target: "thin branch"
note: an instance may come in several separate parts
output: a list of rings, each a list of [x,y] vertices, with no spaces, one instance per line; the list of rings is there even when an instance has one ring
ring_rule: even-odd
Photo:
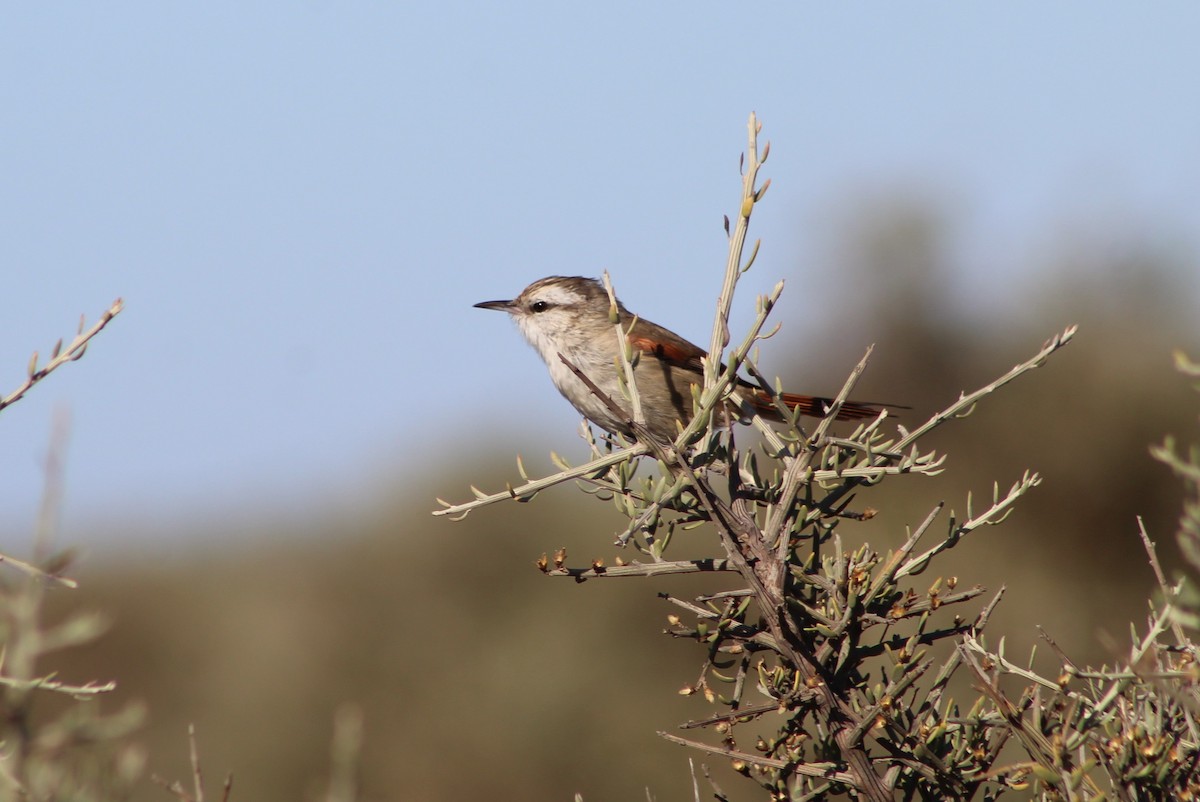
[[[37,566],[6,554],[0,553],[0,563],[8,564],[32,576],[49,581],[55,582],[72,589],[78,588],[78,582],[71,578],[47,572]]]
[[[152,782],[160,786],[183,802],[196,802],[193,796],[186,791],[178,780],[169,782],[159,775],[153,773],[150,778]]]
[[[1035,684],[1057,692],[1062,690],[1061,686],[1057,681],[1048,679],[1032,671],[1012,662],[1000,655],[989,652],[974,635],[963,636],[959,649],[963,650],[964,656],[969,652],[977,654],[1000,668],[1006,673],[1021,677]]]
[[[763,766],[780,770],[793,774],[816,777],[833,781],[857,788],[857,781],[854,775],[848,772],[834,770],[838,764],[829,762],[823,763],[793,763],[743,752],[725,747],[712,745],[680,737],[660,730],[658,735],[668,741],[702,751],[723,756],[749,764]]]
[[[867,604],[875,598],[883,588],[894,582],[897,572],[941,511],[945,507],[944,502],[939,502],[900,548],[889,556],[888,562],[884,566],[863,599],[863,604]]]
[[[742,256],[750,217],[756,202],[761,197],[755,187],[758,170],[762,163],[758,157],[757,136],[762,127],[753,112],[748,119],[748,160],[743,177],[743,187],[739,213],[730,239],[727,263],[721,292],[718,299],[708,356],[705,362],[704,388],[712,387],[716,382],[722,360],[723,351],[729,340],[728,322],[734,291],[738,278],[743,271]]]
[[[604,270],[602,275],[603,283],[608,295],[610,303],[610,310],[609,314],[614,326],[617,347],[629,397],[633,419],[640,424],[646,423],[639,392],[637,388],[633,362],[632,346],[628,337],[636,320],[632,321],[628,332],[624,327],[620,319],[615,292],[608,271]]]
[[[696,573],[728,572],[734,570],[728,559],[708,558],[702,559],[648,563],[634,562],[625,565],[607,566],[594,565],[586,568],[550,568],[545,571],[547,576],[558,577],[568,577],[581,581],[594,578],[643,577]]]
[[[29,364],[28,376],[22,384],[8,395],[0,399],[0,411],[19,400],[35,385],[59,367],[67,362],[76,360],[82,357],[89,341],[99,333],[113,318],[123,310],[123,300],[117,299],[101,316],[99,320],[87,331],[83,332],[83,321],[81,317],[79,333],[63,350],[60,340],[53,351],[51,361],[41,368],[37,366],[38,353],[34,352]]]
[[[1049,338],[1034,356],[1015,366],[1001,377],[969,394],[961,394],[958,400],[933,416],[919,427],[906,435],[892,447],[892,451],[902,451],[929,432],[951,419],[965,415],[978,401],[1027,372],[1041,366],[1055,352],[1070,342],[1078,330],[1078,325],[1070,325],[1062,332]]]
[[[194,724],[189,724],[188,731],[190,761],[192,768],[195,798],[196,802],[203,802],[204,798],[203,784],[199,758],[199,753]]]
[[[1027,360],[1015,366],[1002,376],[972,392],[960,394],[960,398],[932,416],[923,424],[905,435],[889,447],[890,453],[903,453],[916,443],[919,439],[948,421],[967,415],[980,400],[1027,372],[1044,364],[1052,354],[1070,342],[1078,330],[1078,326],[1070,325],[1062,332],[1054,335],[1044,343],[1039,351]],[[831,505],[863,483],[863,478],[857,478],[830,492],[825,498],[823,504]],[[872,462],[876,466],[887,464],[891,458],[885,454],[877,454]]]
[[[1183,580],[1174,585],[1169,583],[1159,561],[1155,544],[1150,538],[1146,530],[1143,518],[1139,515],[1137,519],[1139,534],[1166,605],[1174,605],[1183,585]],[[1177,645],[1189,644],[1182,627],[1177,617],[1172,616],[1172,631],[1175,637]]]
[[[1164,605],[1162,609],[1152,620],[1145,637],[1134,647],[1129,659],[1129,664],[1131,668],[1139,664],[1155,646],[1158,638],[1166,630],[1168,621],[1172,619],[1172,611],[1169,605]],[[1101,698],[1092,704],[1080,727],[1081,731],[1091,726],[1128,687],[1134,680],[1126,678],[1115,680]]]
[[[516,487],[511,487],[505,491],[488,495],[480,493],[474,501],[457,504],[452,504],[441,499],[436,500],[446,508],[433,511],[434,516],[451,516],[455,520],[459,520],[474,509],[510,499],[524,500],[540,491],[571,480],[583,477],[649,452],[649,448],[644,443],[635,443],[630,446],[584,464]]]
[[[1002,521],[1014,503],[1030,489],[1040,484],[1041,478],[1035,473],[1026,472],[1019,481],[1013,484],[1004,498],[996,500],[987,510],[955,527],[942,542],[920,555],[907,561],[895,574],[896,578],[919,574],[926,568],[932,557],[957,545],[965,535],[982,526],[996,524]]]
[[[789,539],[785,533],[785,524],[792,519],[795,499],[801,487],[807,479],[808,470],[814,456],[823,446],[823,438],[864,370],[873,349],[873,345],[867,351],[851,373],[806,445],[806,450],[788,466],[783,482],[780,502],[773,505],[764,533],[764,542],[775,549],[775,559],[781,563],[785,561]],[[830,472],[834,476],[838,476],[838,472]]]
[[[50,677],[37,678],[29,680],[24,680],[0,675],[0,685],[23,690],[47,690],[75,697],[88,697],[111,692],[115,690],[117,686],[116,682],[111,681],[100,684],[89,682],[82,685],[74,685],[58,681]]]

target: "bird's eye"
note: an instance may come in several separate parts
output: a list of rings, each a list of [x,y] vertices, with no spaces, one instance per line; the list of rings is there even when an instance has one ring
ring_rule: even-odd
[[[531,304],[530,308],[532,312],[537,313],[543,312],[550,308],[550,304],[542,299]]]

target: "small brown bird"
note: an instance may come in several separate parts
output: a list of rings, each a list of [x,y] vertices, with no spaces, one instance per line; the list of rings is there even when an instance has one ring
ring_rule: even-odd
[[[618,379],[622,369],[613,325],[609,317],[610,301],[605,287],[592,278],[552,276],[533,282],[513,300],[480,302],[475,307],[509,312],[526,338],[544,360],[557,389],[585,417],[607,431],[633,436],[627,422],[633,418],[629,403],[622,395]],[[676,438],[678,423],[688,423],[692,413],[692,386],[703,386],[703,349],[669,330],[640,317],[636,318],[618,301],[618,315],[634,350],[641,353],[633,372],[646,424],[654,435],[669,442]],[[783,419],[767,394],[748,382],[739,379],[740,392],[757,413],[773,421]],[[780,398],[790,408],[815,417],[823,417],[831,399],[785,393]],[[558,358],[560,353],[574,364],[612,400],[627,411],[626,416],[618,417]],[[840,420],[875,418],[883,405],[847,401],[837,413]],[[747,417],[753,411],[742,409],[737,417]]]

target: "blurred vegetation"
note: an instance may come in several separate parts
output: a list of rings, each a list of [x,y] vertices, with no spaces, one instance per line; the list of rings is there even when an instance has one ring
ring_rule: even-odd
[[[843,240],[845,283],[858,299],[856,320],[873,321],[879,345],[866,382],[914,406],[915,418],[1019,359],[1058,324],[1079,323],[1080,335],[1045,371],[1004,389],[960,425],[939,430],[931,441],[950,457],[946,472],[913,494],[914,487],[882,486],[879,497],[889,528],[919,519],[931,498],[959,507],[968,490],[986,497],[994,480],[1006,486],[1029,467],[1044,476],[1044,484],[1024,498],[1006,526],[989,534],[986,557],[970,549],[947,556],[948,565],[994,589],[1006,583],[1013,591],[998,610],[989,631],[1010,633],[1011,643],[1031,642],[1033,621],[1048,627],[1076,657],[1097,662],[1108,656],[1096,633],[1123,634],[1127,622],[1141,617],[1152,575],[1136,532],[1136,516],[1142,516],[1167,566],[1179,564],[1174,535],[1183,491],[1167,469],[1152,458],[1148,449],[1172,432],[1185,437],[1196,430],[1195,396],[1173,367],[1172,350],[1194,351],[1200,343],[1195,304],[1200,296],[1195,254],[1168,253],[1150,245],[1101,253],[1089,241],[1066,242],[1030,273],[1037,278],[999,303],[974,297],[978,318],[963,318],[951,296],[952,270],[947,257],[952,233],[934,208],[884,204],[860,219]]]
[[[704,701],[674,694],[700,668],[692,651],[661,636],[670,608],[654,619],[655,592],[696,593],[695,583],[674,579],[572,584],[544,579],[532,563],[542,552],[565,546],[579,564],[595,556],[613,562],[612,535],[624,522],[607,506],[567,491],[543,494],[533,504],[496,507],[454,524],[428,516],[432,497],[475,481],[514,479],[513,449],[499,446],[496,463],[457,465],[414,477],[402,453],[393,485],[380,481],[378,501],[354,518],[324,514],[316,503],[305,531],[258,531],[212,536],[200,524],[181,521],[168,546],[101,555],[79,575],[82,590],[51,589],[51,607],[100,609],[114,620],[104,639],[62,655],[53,666],[65,680],[118,679],[104,710],[141,700],[149,713],[141,734],[151,770],[167,778],[189,777],[186,723],[195,722],[204,766],[216,777],[234,772],[234,799],[318,799],[325,792],[335,711],[347,701],[365,712],[359,780],[363,799],[457,800],[469,798],[598,799],[691,798],[686,754],[653,734],[706,711]],[[956,571],[963,582],[1010,589],[988,627],[993,641],[1004,634],[1014,656],[1034,641],[1039,623],[1079,662],[1106,662],[1131,620],[1140,620],[1154,582],[1136,533],[1139,514],[1170,567],[1181,492],[1168,469],[1152,460],[1147,449],[1171,431],[1188,441],[1195,432],[1195,399],[1170,364],[1173,347],[1197,352],[1195,255],[1142,250],[1107,254],[1085,246],[1046,261],[1035,286],[1017,288],[1001,310],[976,321],[954,313],[948,228],[936,210],[899,201],[862,213],[841,235],[834,299],[825,342],[794,344],[805,373],[836,387],[869,340],[879,343],[859,394],[909,404],[914,421],[1008,368],[1067,322],[1082,325],[1078,339],[1047,368],[994,395],[968,419],[937,433],[934,443],[951,458],[945,475],[883,486],[873,498],[879,517],[844,527],[843,538],[860,529],[878,547],[901,542],[905,525],[917,525],[938,499],[959,507],[969,491],[989,498],[993,480],[1006,487],[1030,467],[1045,477],[1007,523],[948,555],[939,572]],[[166,799],[166,792],[145,782],[133,799]],[[175,543],[223,543],[180,555]],[[547,435],[567,455],[572,432]],[[734,799],[758,797],[725,782]],[[789,294],[814,280],[793,278]],[[58,714],[51,699],[39,715]]]

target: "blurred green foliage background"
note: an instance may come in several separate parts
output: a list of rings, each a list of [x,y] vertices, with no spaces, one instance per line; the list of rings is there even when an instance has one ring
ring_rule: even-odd
[[[720,577],[571,582],[545,579],[532,564],[541,553],[566,546],[572,565],[616,556],[611,534],[622,524],[604,504],[564,487],[526,503],[486,508],[457,523],[430,516],[434,497],[466,498],[468,482],[491,490],[517,478],[512,456],[521,451],[531,471],[551,469],[542,442],[577,460],[571,432],[542,431],[517,421],[493,442],[471,443],[450,437],[422,463],[400,460],[379,474],[370,502],[352,510],[316,499],[306,509],[259,513],[260,524],[238,533],[211,531],[202,519],[175,523],[172,541],[196,544],[186,551],[162,549],[134,516],[118,538],[143,545],[92,553],[78,572],[82,591],[54,590],[54,607],[94,607],[112,616],[112,631],[94,647],[66,654],[55,668],[65,680],[118,679],[107,708],[142,699],[150,712],[142,734],[154,772],[170,778],[188,776],[186,724],[197,724],[203,763],[213,786],[227,769],[235,776],[234,800],[317,798],[326,779],[333,712],[349,701],[366,714],[361,776],[365,799],[454,800],[473,798],[565,800],[578,790],[588,799],[692,798],[687,754],[653,735],[709,710],[702,699],[676,694],[697,672],[702,657],[691,644],[673,642],[659,634],[670,607],[654,597],[661,590],[687,596],[720,585]],[[937,207],[908,200],[864,202],[827,234],[829,259],[820,277],[793,275],[775,319],[785,325],[770,351],[788,388],[820,392],[837,387],[869,337],[879,343],[858,395],[912,405],[900,421],[910,425],[1031,354],[1054,331],[1076,322],[1082,330],[1069,349],[937,435],[949,469],[935,480],[903,477],[861,493],[855,507],[878,507],[880,516],[842,530],[882,551],[894,545],[940,500],[962,511],[968,491],[988,498],[993,480],[1006,487],[1030,467],[1046,479],[1002,527],[986,529],[952,552],[936,572],[1008,591],[988,633],[1008,640],[1010,655],[1025,654],[1041,624],[1080,662],[1103,662],[1142,611],[1153,581],[1136,534],[1139,514],[1170,565],[1180,490],[1168,470],[1149,459],[1146,447],[1171,432],[1197,440],[1195,395],[1171,368],[1173,347],[1197,352],[1195,255],[1152,244],[1118,253],[1091,248],[1087,237],[1066,237],[1004,314],[977,318],[951,288],[953,224]],[[715,554],[706,532],[696,531],[678,556]],[[720,780],[735,799],[757,798],[755,787],[724,774]],[[819,337],[795,338],[796,320],[820,316]],[[163,799],[165,792],[147,783],[138,799]]]

